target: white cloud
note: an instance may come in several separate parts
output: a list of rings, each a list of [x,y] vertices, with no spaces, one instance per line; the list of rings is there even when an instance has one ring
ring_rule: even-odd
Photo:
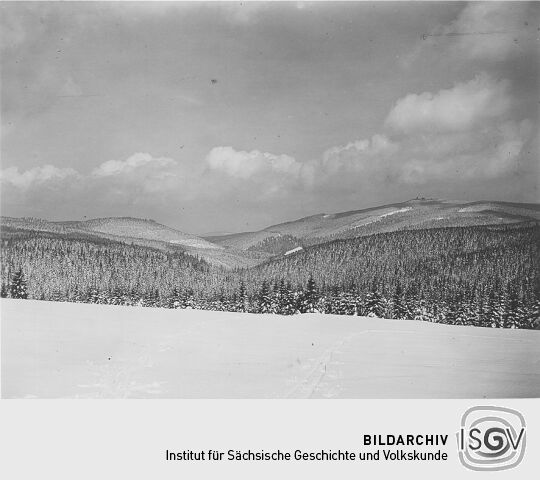
[[[422,184],[432,181],[455,181],[481,180],[488,181],[501,177],[519,168],[518,162],[528,141],[532,139],[532,123],[526,120],[521,122],[507,122],[475,132],[468,132],[462,135],[434,134],[410,138],[403,145],[403,154],[406,159],[400,166],[400,177],[403,182],[411,184]],[[437,148],[438,144],[442,144],[441,148]]]
[[[511,98],[509,92],[509,82],[505,80],[497,81],[485,74],[480,74],[467,83],[457,83],[452,88],[440,91],[434,94],[429,92],[418,94],[410,94],[398,101],[390,112],[386,120],[386,125],[397,131],[408,133],[418,131],[464,131],[476,126],[489,119],[500,118],[508,112],[511,105]]]
[[[89,177],[89,186],[101,195],[108,202],[131,205],[137,204],[165,202],[175,190],[184,191],[186,182],[186,173],[175,160],[165,157],[154,157],[148,153],[136,153],[124,160],[110,160],[103,163],[93,170]]]
[[[78,172],[71,168],[61,168],[51,165],[45,165],[40,167],[35,167],[25,171],[20,172],[18,167],[9,167],[0,171],[0,177],[1,181],[21,189],[27,189],[33,186],[43,184],[54,181],[69,179],[79,178],[80,176]]]
[[[306,187],[313,183],[315,172],[315,165],[311,162],[299,162],[294,157],[284,154],[275,154],[256,150],[250,151],[239,151],[229,146],[225,147],[221,146],[212,149],[206,157],[205,162],[206,167],[205,186],[208,195],[234,198],[236,202],[240,201],[249,203],[267,200],[275,201],[279,199],[291,198]]]
[[[73,201],[84,204],[89,201],[104,205],[133,205],[156,204],[164,202],[177,192],[185,197],[190,184],[189,177],[173,159],[162,157],[154,157],[146,153],[136,153],[125,160],[119,161],[115,160],[104,162],[88,174],[83,174],[71,168],[61,168],[51,165],[36,167],[21,172],[18,167],[10,167],[0,171],[0,178],[3,186],[15,187],[17,191],[10,192],[14,195],[20,195],[35,202],[47,202],[47,199],[54,198],[58,201]]]
[[[322,165],[324,172],[332,174],[337,173],[343,170],[355,171],[365,171],[370,164],[379,162],[381,158],[396,153],[399,148],[398,144],[393,142],[385,135],[378,134],[369,139],[358,140],[344,145],[333,147],[323,153]]]
[[[488,181],[527,169],[522,160],[526,149],[530,152],[534,137],[534,127],[530,120],[517,121],[509,118],[515,104],[509,90],[509,82],[505,80],[496,81],[484,73],[469,81],[434,93],[410,94],[398,100],[386,118],[387,133],[375,135],[369,140],[360,140],[326,150],[315,175],[320,185],[338,180],[353,189],[373,183],[389,181],[402,184],[417,185],[429,182]]]
[[[222,172],[230,176],[246,180],[258,176],[270,174],[276,174],[291,177],[297,177],[301,171],[302,165],[292,157],[284,154],[280,155],[254,150],[249,152],[245,151],[238,151],[229,146],[225,147],[221,146],[212,149],[206,157],[206,162],[210,169]]]
[[[366,147],[368,140],[355,142],[345,146],[332,148],[325,152],[322,162],[318,163],[316,173],[317,185],[345,189],[355,189],[370,188],[388,182],[404,185],[420,185],[436,182],[465,182],[473,180],[486,181],[501,177],[520,169],[519,162],[529,141],[533,139],[533,131],[532,122],[525,120],[521,122],[508,121],[500,124],[490,125],[477,130],[456,133],[452,132],[424,132],[396,137],[388,141],[388,147],[377,151]]]
[[[398,100],[387,116],[385,129],[369,138],[357,140],[327,149],[320,158],[305,162],[300,162],[286,154],[278,155],[257,151],[238,151],[231,147],[217,147],[211,150],[206,159],[206,163],[215,176],[216,191],[222,193],[234,188],[241,195],[246,192],[258,198],[264,198],[274,194],[287,195],[300,190],[313,193],[320,189],[346,194],[364,189],[373,190],[382,185],[421,185],[429,182],[488,181],[516,172],[528,142],[533,138],[533,123],[527,120],[519,121],[509,119],[514,105],[507,79],[496,80],[485,74],[480,74],[469,81],[432,93],[410,94]]]
[[[156,158],[147,153],[136,153],[125,160],[110,160],[103,163],[93,170],[92,174],[97,177],[118,176],[116,175],[128,174],[137,170],[143,167],[148,167],[160,169],[164,167],[169,167],[177,164],[174,159],[163,157]]]

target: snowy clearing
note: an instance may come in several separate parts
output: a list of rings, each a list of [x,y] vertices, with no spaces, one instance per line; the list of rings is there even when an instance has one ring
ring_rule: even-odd
[[[383,218],[399,213],[407,212],[411,210],[413,208],[411,207],[405,207],[407,208],[403,208],[396,210],[383,214],[380,215],[379,218]]]
[[[421,322],[310,314],[289,317],[201,311],[155,309],[1,299],[2,397],[7,398],[329,398],[474,398],[540,397],[540,331],[504,330],[439,325]]]

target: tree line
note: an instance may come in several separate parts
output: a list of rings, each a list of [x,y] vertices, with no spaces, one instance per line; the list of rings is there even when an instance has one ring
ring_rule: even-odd
[[[47,300],[175,308],[184,308],[261,313],[291,314],[309,312],[424,320],[442,323],[509,328],[534,328],[538,325],[540,276],[538,263],[540,233],[537,224],[499,227],[461,227],[393,232],[347,240],[339,240],[308,248],[296,254],[276,258],[256,267],[230,270],[215,267],[182,252],[167,252],[117,242],[82,239],[68,239],[44,233],[23,236],[11,235],[2,239],[2,296],[22,297]]]

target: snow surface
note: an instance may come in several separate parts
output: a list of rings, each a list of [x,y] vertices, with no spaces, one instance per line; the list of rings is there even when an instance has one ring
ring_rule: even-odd
[[[140,308],[3,299],[1,303],[2,363],[2,397],[7,398],[129,397],[134,398],[369,398],[471,398],[540,397],[540,331],[506,330],[439,325],[422,322],[311,314],[286,316]]]
[[[407,208],[403,208],[396,210],[383,214],[380,215],[379,218],[383,218],[399,213],[401,213],[409,211],[413,208],[411,207],[405,207]]]
[[[285,253],[284,255],[286,256],[299,251],[303,250],[303,247],[299,246],[286,252]]]

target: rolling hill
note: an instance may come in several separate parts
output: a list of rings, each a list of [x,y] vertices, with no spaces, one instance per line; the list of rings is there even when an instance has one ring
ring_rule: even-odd
[[[252,266],[269,257],[268,254],[256,252],[236,252],[234,248],[227,248],[210,242],[194,235],[184,233],[151,220],[128,217],[114,217],[93,219],[85,221],[71,221],[55,222],[34,218],[23,218],[1,217],[0,224],[2,231],[2,236],[27,231],[48,232],[72,238],[99,238],[168,251],[180,250],[191,255],[201,258],[214,265],[227,268]]]
[[[221,247],[194,235],[184,233],[151,220],[128,217],[109,217],[77,222],[61,222],[67,228],[88,231],[98,234],[103,234],[112,235],[123,238],[140,239],[163,242],[170,244],[199,249],[221,249]]]
[[[330,214],[323,213],[271,226],[257,232],[247,232],[221,236],[207,236],[206,240],[225,247],[240,250],[275,252],[281,238],[283,242],[282,254],[296,246],[307,246],[323,243],[331,240],[353,238],[399,230],[517,223],[528,221],[540,220],[540,205],[503,202],[465,202],[428,199],[415,199],[409,201],[364,209]]]
[[[70,221],[56,222],[33,218],[23,217],[25,218],[1,217],[0,227],[6,228],[42,231],[60,233],[67,233],[82,232],[122,241],[129,241],[137,244],[140,241],[159,242],[181,247],[203,249],[221,249],[224,248],[198,237],[184,233],[151,220],[127,217],[118,217],[100,218],[83,221]]]
[[[297,247],[306,247],[341,239],[357,238],[374,234],[404,230],[462,226],[497,225],[540,220],[540,205],[503,202],[465,202],[430,199],[415,199],[400,203],[330,214],[322,213],[271,226],[259,231],[200,237],[163,225],[153,220],[128,217],[112,217],[78,221],[50,221],[34,218],[1,217],[0,224],[3,236],[9,231],[30,231],[51,232],[61,235],[85,235],[169,251],[180,250],[203,259],[212,264],[226,268],[251,267],[271,258],[293,251],[302,251]]]

